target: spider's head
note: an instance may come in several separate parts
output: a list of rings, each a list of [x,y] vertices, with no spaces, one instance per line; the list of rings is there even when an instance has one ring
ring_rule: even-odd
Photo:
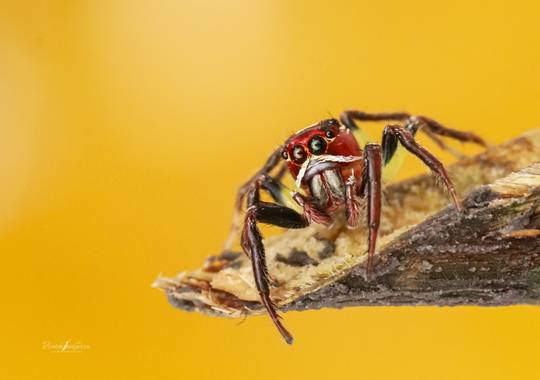
[[[340,125],[339,121],[335,119],[327,119],[315,124],[300,131],[289,138],[283,146],[282,154],[282,158],[287,161],[291,173],[295,179],[306,161],[331,156],[359,156],[362,152],[355,139],[348,129]]]
[[[319,156],[325,154],[329,154],[330,148],[340,133],[344,133],[341,129],[339,123],[336,119],[328,119],[306,128],[298,132],[289,138],[285,143],[282,152],[282,158],[291,164],[300,167],[306,160],[312,156]]]

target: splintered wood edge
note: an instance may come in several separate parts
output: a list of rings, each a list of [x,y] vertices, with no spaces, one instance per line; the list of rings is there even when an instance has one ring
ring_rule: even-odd
[[[458,215],[452,208],[447,208],[401,231],[387,236],[387,242],[377,254],[374,281],[365,281],[364,255],[360,255],[348,268],[301,292],[280,303],[282,310],[301,310],[324,307],[338,307],[368,304],[392,305],[409,304],[504,304],[520,302],[534,303],[536,293],[518,290],[531,288],[531,278],[537,278],[525,270],[512,272],[513,266],[506,268],[504,262],[489,266],[489,261],[508,252],[516,257],[513,247],[526,251],[533,250],[530,256],[517,255],[531,265],[528,269],[536,269],[538,256],[538,238],[536,226],[523,224],[520,228],[513,228],[510,218],[526,211],[532,219],[534,211],[522,209],[536,201],[535,189],[540,185],[537,164],[516,173],[508,173],[540,160],[540,131],[535,131],[474,157],[465,159],[450,167],[450,172],[460,174],[452,176],[459,190],[467,194],[471,189],[470,182],[478,185],[493,182],[490,186],[478,187],[464,200],[467,215]],[[185,310],[232,317],[263,312],[257,299],[243,299],[222,290],[210,287],[213,267],[206,263],[205,269],[190,273],[184,272],[174,279],[159,277],[153,285],[165,291],[172,305]],[[405,213],[399,208],[416,207],[414,197],[421,199],[435,188],[429,176],[420,176],[387,187],[396,213]],[[231,259],[218,257],[217,271]],[[444,197],[434,197],[435,207],[443,208],[447,202],[439,204]],[[492,223],[479,223],[491,217]],[[466,237],[475,236],[474,242]]]

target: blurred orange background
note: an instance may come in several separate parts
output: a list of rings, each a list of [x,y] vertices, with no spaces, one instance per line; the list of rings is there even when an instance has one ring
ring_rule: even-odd
[[[475,131],[494,144],[540,125],[540,33],[538,29],[538,1],[330,1],[93,1],[1,1],[0,14],[0,249],[2,253],[2,331],[0,379],[292,379],[305,378],[318,379],[539,379],[540,312],[537,307],[479,308],[363,308],[286,314],[286,324],[297,338],[292,348],[283,343],[267,317],[248,318],[244,323],[181,312],[169,306],[162,294],[149,286],[159,273],[171,276],[184,269],[198,267],[207,255],[218,253],[227,234],[236,187],[260,166],[274,147],[298,129],[347,108],[380,111],[404,110],[429,115],[451,126]],[[86,345],[80,353],[55,352],[47,345],[68,342]],[[425,170],[411,158],[400,177],[408,176]],[[374,138],[381,134],[376,125],[368,130]]]

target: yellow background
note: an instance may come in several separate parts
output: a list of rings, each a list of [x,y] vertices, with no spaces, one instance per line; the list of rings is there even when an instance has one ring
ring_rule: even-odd
[[[284,1],[2,1],[0,8],[0,249],[2,260],[0,379],[155,379],[357,379],[539,379],[540,314],[538,308],[366,308],[289,313],[284,320],[297,339],[292,348],[284,344],[267,318],[250,318],[243,323],[181,312],[170,307],[161,293],[149,286],[159,273],[169,275],[200,265],[205,256],[218,252],[227,233],[235,188],[265,160],[268,153],[292,132],[351,106],[371,111],[405,110],[429,115],[459,129],[474,130],[494,144],[540,125],[540,37],[537,1],[501,1]],[[44,342],[59,343],[69,340],[91,346],[82,353],[54,353],[42,348]],[[410,158],[403,177],[424,170]],[[379,136],[380,128],[372,127],[372,135]]]

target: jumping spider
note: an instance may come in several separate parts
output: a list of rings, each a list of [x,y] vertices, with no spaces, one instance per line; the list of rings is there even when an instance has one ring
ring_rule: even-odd
[[[240,229],[241,220],[240,216],[245,202],[247,207],[240,236],[241,246],[251,261],[255,283],[262,302],[275,325],[287,343],[292,343],[293,338],[282,324],[270,295],[271,282],[266,263],[263,239],[257,223],[264,223],[286,228],[304,228],[313,223],[329,226],[338,215],[344,215],[348,226],[355,229],[359,224],[360,209],[363,201],[367,210],[368,248],[367,273],[371,271],[381,216],[381,194],[383,169],[395,171],[401,164],[396,158],[405,149],[420,159],[445,186],[456,209],[461,212],[461,205],[453,185],[442,163],[433,155],[415,141],[415,135],[420,129],[443,148],[448,148],[439,136],[449,137],[464,142],[471,142],[485,146],[484,140],[472,133],[458,131],[446,127],[431,118],[403,113],[368,113],[350,110],[342,113],[339,120],[329,119],[321,121],[294,134],[272,153],[260,170],[238,190],[231,233],[225,245],[225,251],[230,249]],[[374,121],[397,122],[402,124],[389,124],[384,129],[381,144],[369,143],[354,121]],[[292,197],[287,196],[288,190],[281,182],[288,170],[296,182],[297,191],[292,192]],[[275,203],[260,200],[260,190],[265,190]],[[271,172],[279,167],[276,174],[272,176]],[[301,213],[293,209],[300,206]]]

